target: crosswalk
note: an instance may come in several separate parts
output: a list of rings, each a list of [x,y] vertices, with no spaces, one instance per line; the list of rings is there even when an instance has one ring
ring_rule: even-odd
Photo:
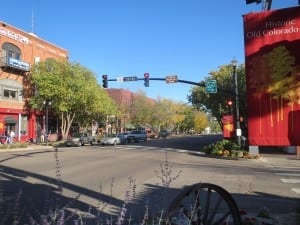
[[[300,166],[295,166],[295,164],[291,166],[281,166],[269,165],[265,165],[265,167],[273,171],[274,173],[278,178],[279,182],[286,184],[289,189],[293,192],[300,196]],[[119,146],[114,146],[114,148],[127,150],[152,151],[173,151],[183,153],[190,152],[187,150],[183,150],[171,148],[162,148],[149,146],[129,145],[117,145]],[[197,153],[199,154],[203,154],[205,153],[199,152]],[[197,152],[193,152],[194,154]]]
[[[157,147],[147,146],[131,145],[118,145],[113,147],[117,149],[130,150],[142,150],[146,151],[151,150],[163,151],[162,149]]]
[[[204,155],[205,153],[198,151],[192,151],[181,149],[171,148],[167,148],[157,147],[149,146],[131,145],[118,145],[113,147],[117,149],[130,150],[148,151],[163,151],[161,152],[167,151],[171,151],[181,153],[187,153],[192,152],[194,154],[200,155]]]
[[[280,166],[281,167],[272,167],[271,169],[275,171],[279,169],[282,171],[280,173],[276,172],[275,173],[276,177],[277,175],[281,183],[287,184],[291,191],[295,192],[300,198],[300,167],[296,167],[288,166],[284,167]]]

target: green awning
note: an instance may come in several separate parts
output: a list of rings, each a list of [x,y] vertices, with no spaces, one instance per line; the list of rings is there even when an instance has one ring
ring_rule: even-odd
[[[6,116],[8,117],[5,117],[5,123],[8,124],[16,124],[17,122],[18,121],[14,118],[10,116]]]

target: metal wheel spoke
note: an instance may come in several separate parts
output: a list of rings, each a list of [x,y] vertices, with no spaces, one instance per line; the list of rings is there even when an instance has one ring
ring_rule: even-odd
[[[225,219],[232,213],[228,212],[226,213],[215,222],[211,225],[220,225],[224,224]]]
[[[214,209],[213,209],[211,214],[207,222],[207,225],[211,225],[212,222],[221,204],[222,200],[223,200],[221,196],[219,194],[217,202],[215,205]]]
[[[167,210],[167,216],[166,220],[171,222],[171,225],[183,225],[187,224],[198,225],[241,225],[241,220],[238,208],[233,198],[226,190],[219,186],[213,184],[205,183],[199,183],[187,187],[183,189],[181,193],[174,199]]]
[[[206,224],[207,224],[207,222],[209,210],[211,198],[211,191],[213,191],[209,188],[207,191],[207,195],[205,205],[203,219],[203,223]]]
[[[191,219],[193,222],[197,221],[197,222],[201,221],[201,210],[200,201],[199,196],[200,198],[200,193],[199,189],[196,189],[194,193],[195,200],[194,209],[192,212]]]

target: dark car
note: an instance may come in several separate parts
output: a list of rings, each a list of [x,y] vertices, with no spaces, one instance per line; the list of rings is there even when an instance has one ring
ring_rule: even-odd
[[[170,138],[172,134],[170,131],[163,129],[165,130],[161,130],[159,133],[158,137],[161,138]]]
[[[148,137],[147,132],[143,130],[136,130],[129,132],[127,136],[127,138],[128,142],[132,142],[147,141]]]

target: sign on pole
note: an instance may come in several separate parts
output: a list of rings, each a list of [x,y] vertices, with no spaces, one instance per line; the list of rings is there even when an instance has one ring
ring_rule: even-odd
[[[223,137],[225,138],[229,138],[234,137],[234,120],[233,115],[223,115],[222,121],[223,123]]]
[[[177,75],[174,75],[170,76],[166,76],[165,81],[166,79],[166,83],[177,83],[178,79]]]
[[[124,81],[124,78],[122,77],[117,77],[117,82],[120,83]]]
[[[124,82],[131,81],[137,81],[138,80],[137,76],[134,76],[130,77],[124,77],[123,80]]]
[[[206,93],[217,93],[217,84],[216,80],[209,80],[207,81],[206,81],[205,85]]]

